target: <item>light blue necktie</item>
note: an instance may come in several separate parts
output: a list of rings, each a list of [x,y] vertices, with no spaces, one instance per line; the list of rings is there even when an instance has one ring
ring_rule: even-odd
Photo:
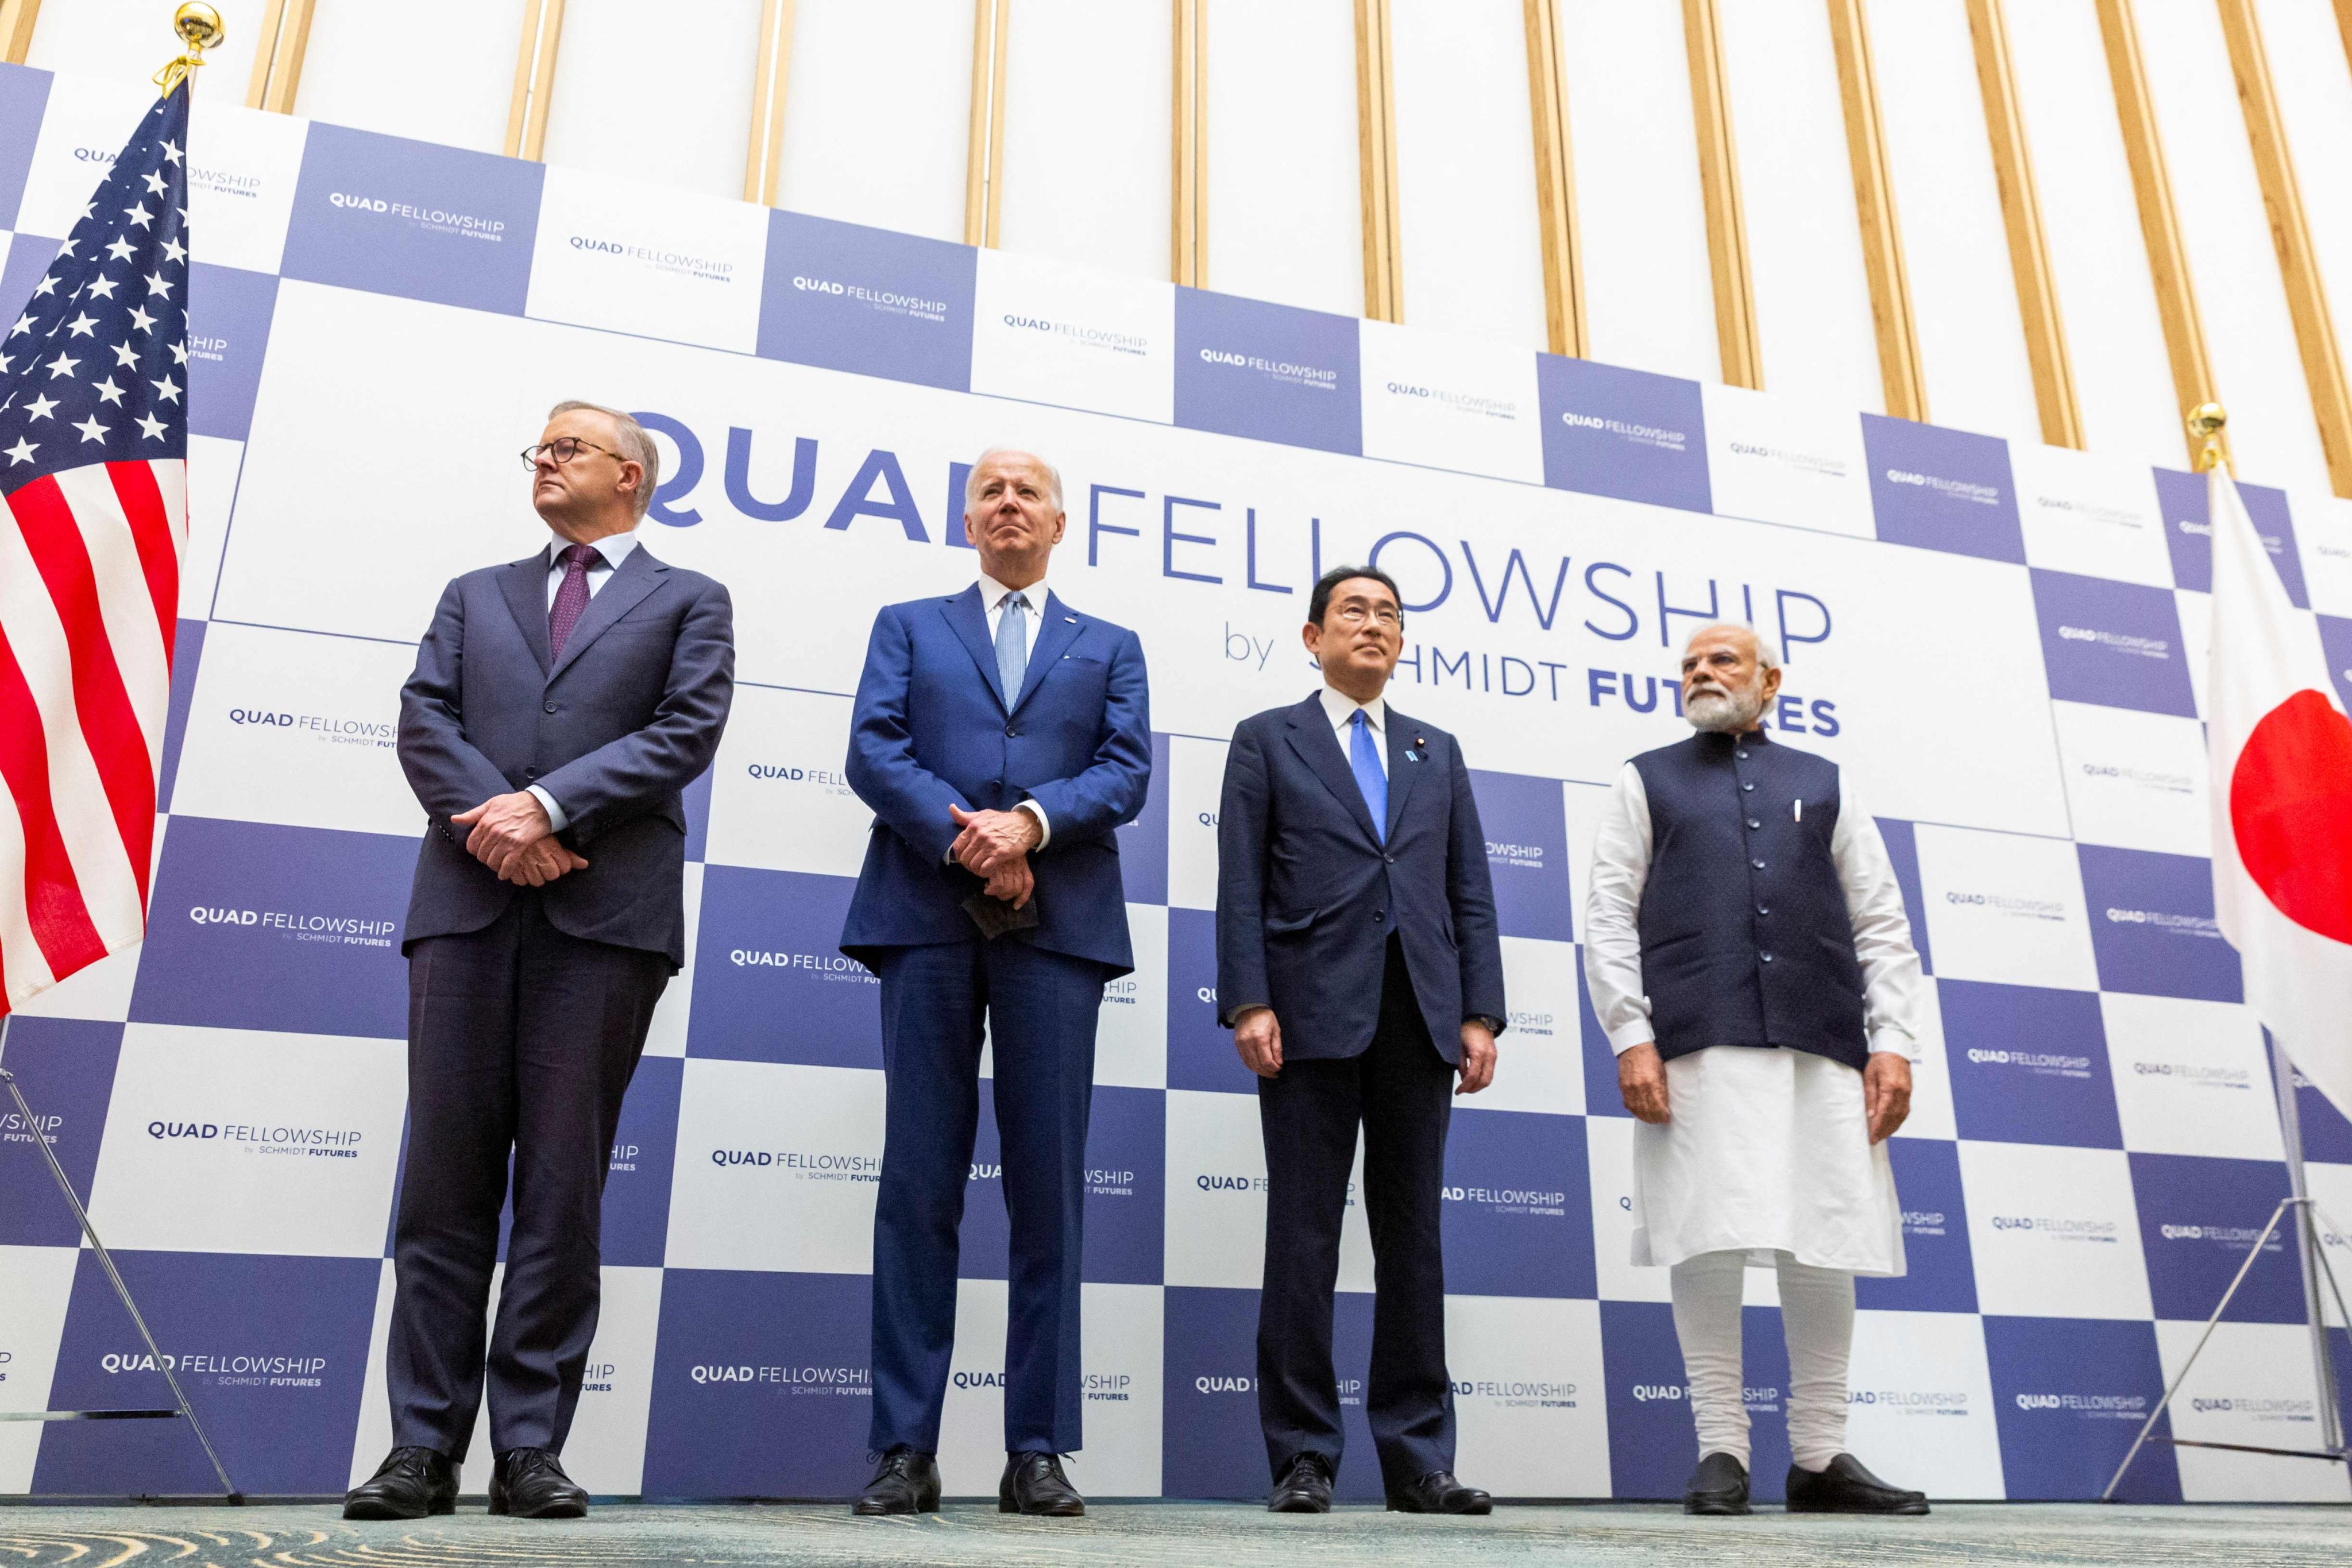
[[[1365,711],[1359,708],[1351,717],[1350,766],[1372,817],[1376,839],[1384,843],[1384,827],[1388,796],[1388,782]]]
[[[1025,619],[1025,597],[1017,592],[1005,599],[994,641],[995,652],[1007,710],[1018,702],[1027,662]]]

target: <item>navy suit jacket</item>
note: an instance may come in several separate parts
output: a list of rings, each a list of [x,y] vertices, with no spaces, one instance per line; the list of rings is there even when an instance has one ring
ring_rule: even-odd
[[[1461,1024],[1472,1016],[1507,1017],[1497,926],[1484,837],[1465,766],[1452,735],[1387,708],[1388,803],[1384,841],[1375,836],[1371,816],[1318,692],[1297,705],[1257,713],[1238,726],[1230,747],[1219,816],[1218,997],[1222,1025],[1250,1005],[1271,1005],[1280,1026],[1286,1060],[1354,1057],[1370,1047],[1380,1015],[1389,933],[1399,933],[1412,988],[1435,1047],[1448,1063],[1459,1064]]]
[[[687,826],[681,792],[711,763],[731,704],[733,661],[730,596],[716,580],[658,562],[640,544],[594,595],[556,660],[550,654],[547,552],[461,575],[446,585],[402,696],[397,754],[429,821],[416,868],[403,942],[482,930],[503,914],[517,891],[465,850],[467,831],[448,820],[490,797],[540,784],[564,808],[569,823],[559,837],[590,862],[540,889],[549,923],[575,937],[666,953],[674,968],[684,961],[683,867]]]
[[[888,605],[877,614],[857,692],[845,772],[851,787],[877,815],[840,942],[843,952],[873,967],[883,948],[976,940],[979,931],[961,904],[982,881],[945,858],[958,833],[948,808],[1007,810],[1034,798],[1050,821],[1050,843],[1031,856],[1039,926],[1018,935],[1042,949],[1093,960],[1121,974],[1133,969],[1115,829],[1140,815],[1149,788],[1151,761],[1146,668],[1139,638],[1128,629],[1076,613],[1049,592],[1021,692],[1004,694],[978,586],[955,595]]]

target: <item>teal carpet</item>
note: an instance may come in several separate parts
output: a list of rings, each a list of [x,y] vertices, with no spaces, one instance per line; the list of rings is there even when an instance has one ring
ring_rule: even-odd
[[[0,1510],[0,1564],[74,1563],[76,1568],[182,1563],[190,1568],[270,1568],[566,1564],[1049,1564],[1058,1568],[1202,1564],[1307,1568],[1360,1564],[1606,1564],[1642,1568],[1865,1564],[2264,1564],[2267,1568],[2339,1567],[2352,1558],[2352,1512],[2338,1509],[1950,1505],[1925,1521],[1818,1520],[1766,1512],[1746,1520],[1688,1520],[1664,1506],[1507,1508],[1485,1520],[1421,1520],[1350,1508],[1323,1518],[1273,1518],[1252,1507],[1202,1504],[1101,1505],[1081,1521],[1003,1518],[991,1507],[958,1504],[922,1521],[856,1521],[839,1507],[600,1505],[584,1522],[541,1523],[487,1518],[477,1502],[457,1516],[414,1524],[345,1524],[331,1506],[273,1505],[247,1508],[15,1507]]]

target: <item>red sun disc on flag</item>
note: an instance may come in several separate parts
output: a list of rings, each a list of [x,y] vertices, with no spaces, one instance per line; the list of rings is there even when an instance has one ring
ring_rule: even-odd
[[[2230,781],[2230,813],[2241,860],[2273,904],[2298,924],[2337,942],[2352,944],[2352,724],[2315,689],[2294,693],[2258,721],[2242,748]]]

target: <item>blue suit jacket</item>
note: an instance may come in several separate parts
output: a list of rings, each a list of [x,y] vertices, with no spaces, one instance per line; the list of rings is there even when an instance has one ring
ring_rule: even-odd
[[[1318,693],[1295,706],[1260,712],[1238,726],[1230,747],[1219,816],[1218,998],[1223,1025],[1248,1005],[1273,1006],[1286,1059],[1346,1058],[1369,1047],[1380,1014],[1389,933],[1396,931],[1431,1039],[1446,1062],[1459,1064],[1461,1024],[1471,1016],[1507,1017],[1497,927],[1485,841],[1465,765],[1452,735],[1388,708],[1386,721],[1389,785],[1384,842],[1374,835],[1371,816]]]
[[[977,929],[960,905],[982,881],[945,858],[957,833],[948,808],[1005,810],[1034,798],[1051,823],[1051,843],[1032,856],[1039,926],[1018,936],[1043,949],[1097,961],[1123,974],[1133,968],[1115,830],[1141,813],[1151,773],[1147,679],[1140,643],[1131,631],[1075,612],[1050,592],[1021,692],[1004,694],[978,586],[959,595],[888,605],[877,614],[856,700],[845,777],[877,816],[840,942],[843,952],[871,966],[882,948],[975,940]]]
[[[458,576],[446,586],[402,697],[397,754],[429,821],[416,868],[403,942],[483,929],[504,913],[516,891],[464,849],[467,834],[447,820],[491,797],[538,784],[557,800],[570,819],[561,837],[590,862],[541,889],[548,921],[572,936],[667,953],[673,966],[683,964],[684,788],[711,763],[732,701],[731,603],[726,588],[708,576],[659,563],[640,544],[594,595],[558,659],[550,657],[546,552]]]

